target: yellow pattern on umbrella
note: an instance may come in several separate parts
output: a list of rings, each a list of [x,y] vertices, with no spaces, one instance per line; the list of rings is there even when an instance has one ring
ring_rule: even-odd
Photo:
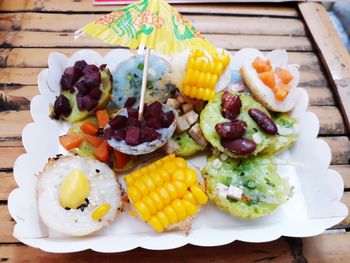
[[[162,0],[143,0],[122,8],[118,8],[113,12],[102,17],[86,25],[77,33],[91,36],[102,40],[110,44],[118,45],[135,49],[140,46],[144,46],[152,49],[158,53],[167,55],[171,55],[182,52],[186,50],[199,49],[204,50],[210,54],[216,54],[216,49],[212,44],[202,36],[200,32],[183,17],[178,11]]]

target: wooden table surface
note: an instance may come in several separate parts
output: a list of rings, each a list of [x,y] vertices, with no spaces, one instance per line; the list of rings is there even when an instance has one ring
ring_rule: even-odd
[[[140,249],[118,254],[102,254],[91,251],[66,254],[57,254],[47,253],[22,245],[12,235],[14,222],[8,212],[7,203],[8,194],[16,187],[12,173],[13,162],[24,150],[21,140],[21,133],[24,126],[32,121],[29,110],[29,101],[38,93],[37,84],[38,73],[47,66],[48,52],[57,51],[69,55],[82,48],[90,48],[104,54],[111,49],[108,45],[89,38],[83,38],[78,41],[73,40],[73,32],[78,28],[101,15],[111,11],[112,7],[105,6],[93,7],[90,0],[1,0],[0,5],[0,187],[0,261],[15,262],[58,262],[71,260],[75,262],[92,261],[123,261],[160,262],[166,261],[171,262],[205,262],[209,261],[230,262],[350,262],[350,233],[348,233],[350,218],[346,218],[343,222],[319,236],[301,239],[284,237],[272,242],[256,244],[237,242],[220,247],[204,248],[189,245],[178,249],[163,251],[152,251]],[[286,49],[289,53],[290,62],[301,65],[301,78],[300,85],[308,91],[310,98],[309,110],[315,113],[320,120],[320,129],[319,136],[328,143],[332,151],[332,160],[331,167],[342,174],[345,185],[343,200],[344,204],[350,205],[350,163],[349,119],[350,113],[350,60],[349,55],[337,36],[323,7],[316,3],[291,3],[287,5],[276,4],[262,5],[222,4],[210,5],[178,5],[177,8],[202,32],[217,46],[233,51],[246,47],[254,47],[265,51],[273,49]]]

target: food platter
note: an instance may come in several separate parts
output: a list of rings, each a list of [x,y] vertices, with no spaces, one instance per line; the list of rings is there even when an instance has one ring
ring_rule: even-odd
[[[195,220],[190,234],[186,236],[183,232],[173,231],[159,234],[154,232],[148,227],[125,211],[118,220],[113,222],[110,227],[89,236],[80,238],[67,236],[57,233],[48,228],[41,222],[37,211],[35,186],[36,182],[35,174],[41,171],[48,159],[58,154],[67,154],[66,150],[59,144],[59,136],[65,134],[69,128],[69,124],[49,119],[49,105],[53,104],[60,91],[60,78],[65,68],[77,61],[82,59],[90,63],[99,65],[106,64],[113,74],[119,63],[133,55],[125,49],[115,49],[103,57],[91,50],[82,50],[75,53],[69,58],[59,53],[51,53],[49,57],[49,68],[44,70],[39,74],[38,83],[40,94],[32,99],[31,112],[34,122],[29,124],[24,128],[22,136],[24,146],[27,153],[20,156],[16,161],[14,167],[14,175],[18,188],[13,191],[9,198],[9,210],[16,223],[14,230],[14,236],[22,242],[31,246],[52,252],[69,252],[90,249],[102,252],[120,252],[139,247],[157,250],[174,248],[189,244],[204,246],[216,246],[226,244],[238,240],[249,242],[267,242],[285,236],[302,237],[316,235],[328,228],[340,222],[347,214],[347,207],[340,202],[343,191],[343,182],[341,176],[336,172],[329,169],[331,155],[329,147],[323,140],[317,139],[319,124],[317,117],[312,113],[306,111],[308,103],[308,97],[306,92],[302,91],[293,114],[299,121],[298,125],[300,130],[297,142],[289,149],[276,156],[275,161],[278,165],[278,170],[281,175],[289,180],[294,189],[294,195],[288,202],[273,213],[262,218],[251,220],[236,219],[220,211],[211,204],[206,205]],[[206,154],[199,154],[187,159],[191,163],[200,168],[204,167],[206,160]]]

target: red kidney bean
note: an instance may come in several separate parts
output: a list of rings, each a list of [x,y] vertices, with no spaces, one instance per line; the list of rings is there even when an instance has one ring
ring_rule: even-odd
[[[253,141],[248,139],[242,138],[240,138],[233,140],[222,138],[221,141],[221,145],[226,149],[236,154],[241,154],[243,155],[253,153],[256,148],[256,143]]]
[[[234,139],[242,137],[246,131],[247,125],[244,121],[234,121],[232,122],[228,122],[220,123],[216,124],[215,128],[217,132],[221,137],[229,139]]]
[[[273,121],[267,114],[260,110],[253,108],[255,109],[250,109],[249,108],[248,113],[253,120],[258,124],[263,131],[269,134],[274,135],[278,132],[278,129],[276,125]]]
[[[232,120],[232,121],[236,119],[240,113],[240,109],[242,106],[242,104],[239,96],[231,94],[229,91],[225,91],[223,94],[222,99],[222,107],[221,112],[223,117]]]

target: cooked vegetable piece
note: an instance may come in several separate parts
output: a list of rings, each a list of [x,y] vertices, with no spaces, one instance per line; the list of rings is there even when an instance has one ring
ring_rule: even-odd
[[[176,143],[179,148],[179,149],[176,150],[176,155],[186,157],[184,156],[189,156],[195,154],[196,152],[204,150],[204,147],[199,145],[195,140],[191,138],[187,132],[182,132],[182,133],[174,135],[173,136],[172,138]]]
[[[79,147],[83,140],[83,137],[79,134],[67,134],[59,137],[60,144],[65,148],[65,149],[70,150],[74,148]]]
[[[203,205],[209,200],[197,181],[197,175],[195,171],[188,167],[185,160],[172,154],[165,157],[124,177],[124,180],[127,186],[127,193],[131,202],[141,219],[151,225],[155,231],[162,232],[171,225],[179,223],[194,215],[198,212],[197,205]],[[191,195],[192,199],[185,197]]]
[[[87,134],[84,138],[87,142],[96,147],[100,145],[103,141],[103,139],[97,136],[95,136]]]
[[[253,62],[252,65],[255,70],[259,73],[268,72],[266,71],[271,71],[272,69],[271,65],[269,60],[264,60],[259,57],[256,57]]]
[[[109,118],[107,110],[100,110],[96,112],[96,116],[98,121],[99,127],[100,128],[104,128],[109,122]]]
[[[277,167],[269,157],[257,157],[241,160],[237,160],[230,158],[224,160],[219,157],[212,156],[208,159],[208,163],[203,171],[206,175],[207,183],[207,191],[210,200],[214,202],[218,207],[236,217],[247,218],[257,218],[269,214],[275,210],[281,205],[287,201],[292,194],[292,189],[287,180],[279,176],[277,172]],[[218,167],[214,163],[220,162],[222,166]],[[231,192],[228,192],[229,188],[231,188]]]
[[[187,67],[186,68],[186,72],[181,90],[180,89],[181,93],[191,98],[202,100],[211,100],[215,95],[215,87],[220,77],[226,68],[230,61],[230,56],[223,51],[219,56],[217,55],[213,56],[210,60],[203,51],[199,50],[193,50],[188,59]]]
[[[275,81],[274,72],[272,71],[266,71],[268,72],[263,72],[259,74],[259,77],[262,82],[267,86],[272,89],[274,89],[275,85]]]
[[[106,144],[105,143],[101,143],[98,147],[94,149],[93,153],[95,157],[99,160],[104,162],[109,160],[109,152]]]
[[[275,98],[279,101],[283,101],[290,91],[290,87],[286,84],[282,83],[280,83],[276,85],[275,89],[274,93],[275,91]]]
[[[118,169],[123,169],[131,159],[130,155],[125,154],[116,150],[113,150],[114,155],[116,162],[115,168],[116,167]]]
[[[280,78],[281,82],[285,84],[289,84],[290,81],[293,80],[293,75],[286,69],[280,68],[276,68],[275,73],[276,71],[277,76]]]
[[[98,129],[98,127],[91,122],[92,121],[86,120],[81,124],[80,129],[85,133],[91,135],[95,135],[97,133]]]

